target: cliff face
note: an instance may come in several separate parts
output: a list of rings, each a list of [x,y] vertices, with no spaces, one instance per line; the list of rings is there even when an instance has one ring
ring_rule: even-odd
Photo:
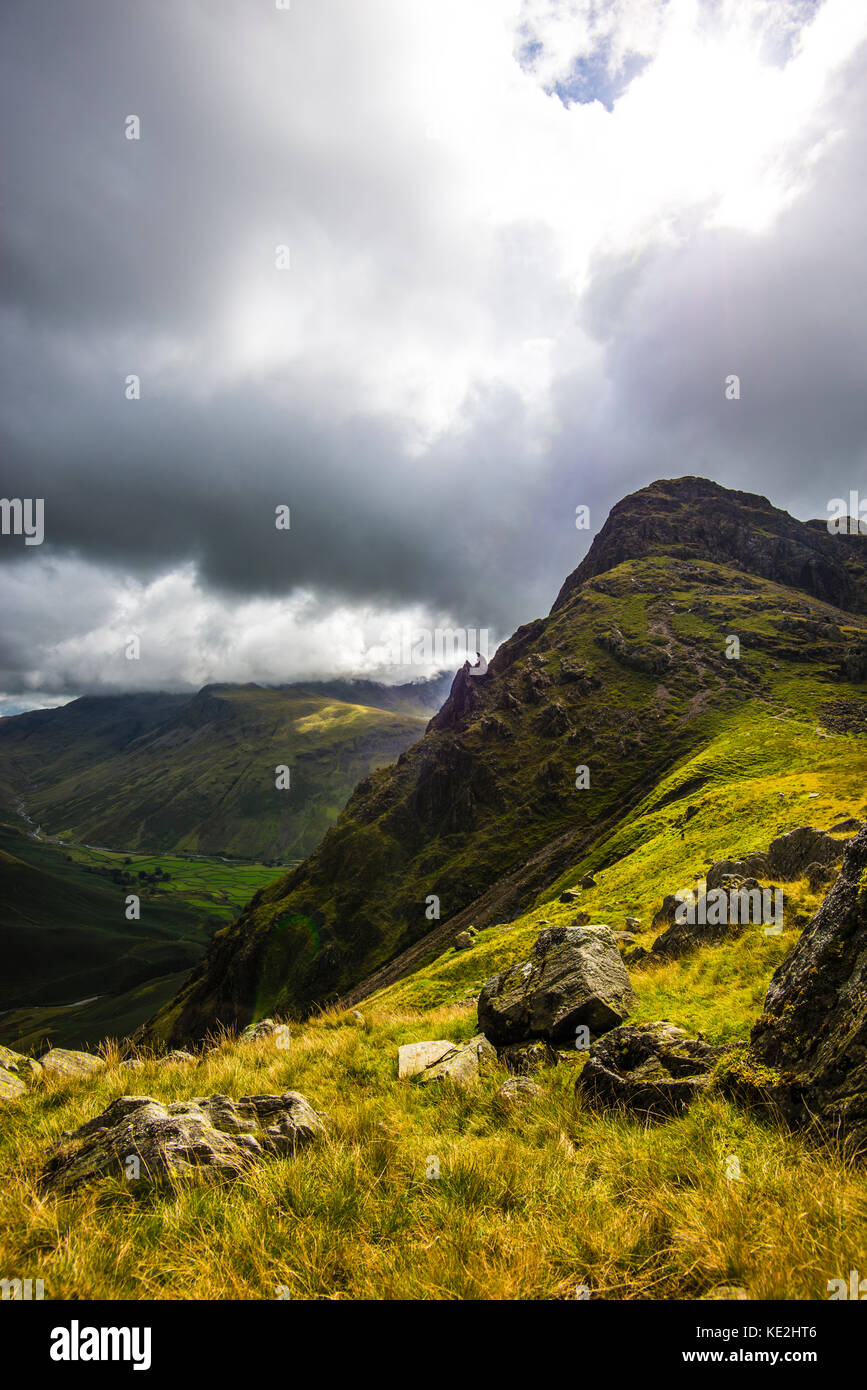
[[[546,618],[526,624],[501,646],[483,675],[466,667],[456,675],[448,699],[419,742],[358,785],[336,825],[301,866],[258,894],[233,926],[218,934],[202,965],[149,1027],[152,1040],[197,1038],[216,1024],[241,1025],[266,1012],[303,1012],[339,995],[352,997],[444,948],[461,925],[509,921],[529,906],[539,892],[613,830],[674,766],[728,728],[746,727],[752,709],[803,709],[814,724],[839,727],[863,717],[854,684],[867,640],[867,593],[860,575],[866,541],[821,533],[776,510],[766,500],[692,478],[658,483],[618,504]]]
[[[726,489],[706,479],[690,477],[658,482],[627,497],[615,505],[584,560],[566,580],[551,612],[563,607],[584,582],[629,560],[658,553],[740,567],[747,573],[796,589],[837,607],[859,613],[867,611],[863,538],[832,535],[822,523],[803,524],[758,495]]]

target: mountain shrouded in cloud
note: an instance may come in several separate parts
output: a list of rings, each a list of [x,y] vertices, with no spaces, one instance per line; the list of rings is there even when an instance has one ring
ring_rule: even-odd
[[[439,0],[295,0],[291,7],[84,1],[65,19],[13,0],[2,15],[6,209],[0,340],[7,389],[0,417],[3,496],[45,498],[45,544],[26,548],[20,535],[0,538],[4,608],[0,686],[13,710],[93,691],[194,688],[219,679],[272,681],[389,674],[384,652],[406,626],[488,629],[495,641],[540,612],[617,497],[660,476],[698,473],[764,493],[804,520],[864,479],[866,326],[851,306],[862,301],[867,14],[850,0],[591,5],[588,0],[479,0],[471,6]],[[141,661],[123,659],[128,635],[141,635]],[[577,505],[590,506],[590,531],[574,529]],[[291,507],[291,530],[275,528],[277,506]],[[740,399],[725,399],[729,374],[740,377]],[[140,118],[140,139],[126,139],[129,116]],[[140,399],[126,399],[129,376],[140,378]]]

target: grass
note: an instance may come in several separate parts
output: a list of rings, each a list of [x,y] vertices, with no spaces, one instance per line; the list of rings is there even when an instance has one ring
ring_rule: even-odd
[[[469,1091],[420,1089],[395,1079],[397,1045],[427,1036],[464,1037],[475,1027],[471,1008],[439,1007],[421,1017],[384,1002],[368,1010],[365,1028],[326,1014],[297,1030],[289,1052],[225,1041],[218,1054],[191,1066],[151,1062],[135,1076],[135,1091],[167,1100],[219,1092],[235,1095],[297,1088],[330,1116],[328,1140],[294,1158],[267,1162],[228,1189],[180,1182],[135,1193],[119,1178],[62,1199],[38,1193],[35,1180],[47,1143],[129,1089],[129,1077],[112,1065],[90,1082],[50,1082],[3,1109],[0,1166],[5,1197],[0,1218],[0,1267],[8,1277],[43,1278],[48,1298],[161,1298],[268,1299],[279,1297],[356,1299],[572,1299],[583,1284],[597,1297],[616,1299],[696,1299],[723,1283],[743,1286],[754,1299],[825,1299],[828,1280],[863,1264],[867,1227],[863,1178],[834,1155],[746,1115],[718,1096],[705,1096],[683,1117],[655,1127],[586,1110],[573,1094],[577,1066],[561,1065],[540,1076],[541,1094],[510,1115],[497,1102],[498,1075]],[[732,1154],[740,1163],[741,1181],[725,1178]],[[427,1178],[431,1157],[438,1158],[440,1178]]]

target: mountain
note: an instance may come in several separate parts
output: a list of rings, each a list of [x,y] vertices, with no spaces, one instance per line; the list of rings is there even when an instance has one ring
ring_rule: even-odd
[[[0,720],[0,788],[9,807],[17,807],[45,836],[132,851],[220,854],[285,863],[309,853],[336,818],[357,780],[392,760],[421,734],[425,721],[446,696],[446,678],[396,687],[349,681],[268,687],[256,685],[210,685],[193,696],[150,694],[82,698],[58,709],[32,712]],[[290,788],[277,790],[275,769],[282,764],[290,768]]]
[[[756,848],[790,825],[795,800],[835,790],[843,797],[863,782],[867,645],[865,540],[799,522],[761,498],[691,477],[657,482],[617,504],[582,563],[566,581],[549,615],[523,626],[500,647],[485,673],[458,672],[448,699],[418,742],[359,783],[335,825],[307,861],[255,895],[236,923],[217,933],[203,961],[147,1030],[152,1040],[199,1038],[216,1024],[239,1025],[267,1012],[304,1013],[337,996],[349,1003],[416,970],[448,948],[458,929],[507,923],[585,873],[605,870],[654,840],[661,822],[701,814],[708,853]],[[803,781],[817,778],[821,791],[801,793]],[[659,884],[658,865],[647,878]]]

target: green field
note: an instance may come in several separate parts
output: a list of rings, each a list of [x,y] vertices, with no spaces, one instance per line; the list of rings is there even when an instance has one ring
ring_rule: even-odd
[[[274,868],[250,863],[229,864],[218,859],[130,854],[37,840],[10,823],[0,824],[0,952],[4,961],[0,982],[0,1040],[11,1046],[33,1046],[47,1037],[58,1046],[83,1046],[133,1030],[167,1000],[200,958],[215,930],[233,919],[255,892],[274,879]],[[133,893],[140,898],[140,920],[126,920],[126,899]]]

